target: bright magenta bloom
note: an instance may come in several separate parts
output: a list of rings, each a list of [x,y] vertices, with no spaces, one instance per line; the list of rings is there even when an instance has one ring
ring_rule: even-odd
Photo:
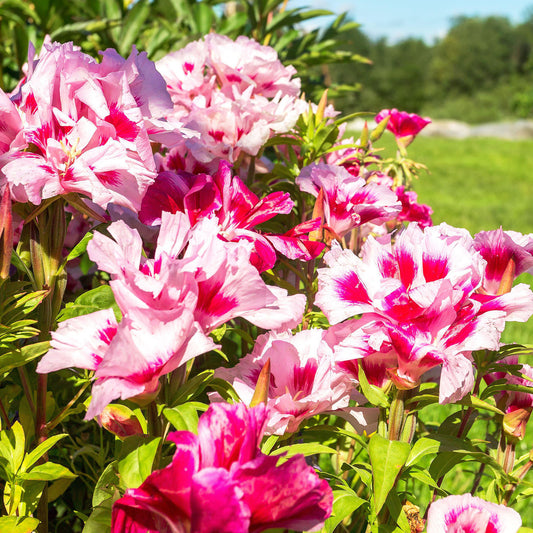
[[[415,136],[432,121],[426,118],[423,118],[414,113],[410,114],[404,111],[399,111],[395,108],[390,110],[386,109],[382,110],[375,118],[376,122],[380,122],[388,116],[390,117],[386,128],[405,146],[411,143]]]
[[[302,223],[283,235],[274,235],[262,233],[254,227],[280,214],[290,214],[294,204],[287,192],[273,192],[260,199],[246,186],[240,178],[231,174],[231,166],[222,160],[215,175],[164,172],[159,175],[154,184],[149,187],[142,203],[140,218],[146,224],[160,223],[162,212],[182,212],[186,214],[192,226],[202,219],[211,216],[217,219],[219,237],[225,241],[236,242],[242,240],[254,243],[250,261],[261,272],[272,268],[276,261],[276,250],[291,259],[309,260],[319,255],[324,245],[318,242],[309,240],[308,233],[319,228],[320,223],[319,219]]]
[[[429,509],[427,524],[427,533],[516,533],[521,526],[522,522],[520,515],[511,508],[489,502],[467,493],[462,495],[454,495],[443,498],[432,503]]]
[[[256,533],[273,528],[318,531],[332,511],[332,493],[327,481],[319,479],[313,468],[307,465],[303,456],[297,454],[278,466],[279,456],[265,456],[259,449],[267,414],[265,406],[261,405],[251,409],[244,405],[214,404],[199,418],[198,435],[185,431],[172,432],[169,437],[177,446],[171,465],[151,474],[138,489],[128,489],[125,495],[114,503],[111,531],[117,533]]]

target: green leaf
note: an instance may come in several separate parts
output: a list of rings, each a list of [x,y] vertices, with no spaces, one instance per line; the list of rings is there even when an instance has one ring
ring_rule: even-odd
[[[36,529],[40,522],[37,518],[27,517],[8,516],[0,517],[0,531],[3,531],[11,533],[32,533]]]
[[[128,56],[131,51],[132,46],[138,38],[146,20],[150,14],[150,4],[145,0],[140,0],[135,2],[123,20],[119,42],[117,43],[121,55]]]
[[[115,460],[108,465],[103,472],[97,482],[93,493],[92,502],[93,507],[96,508],[106,500],[112,497],[119,483],[119,479],[117,475],[117,467],[118,461]]]
[[[45,481],[51,481],[62,478],[68,478],[72,479],[78,477],[70,471],[70,470],[62,465],[50,462],[36,466],[28,472],[24,472],[17,477],[24,480]]]
[[[171,423],[176,430],[182,430],[189,431],[193,433],[197,433],[198,421],[198,416],[196,408],[190,403],[185,403],[172,408],[167,408],[163,409],[163,414],[167,420]]]
[[[46,453],[59,441],[69,435],[65,434],[60,434],[51,437],[47,439],[36,447],[33,451],[26,455],[22,464],[22,469],[25,471],[29,469],[36,461]]]
[[[193,8],[193,16],[196,28],[197,33],[204,35],[210,32],[213,21],[215,17],[212,9],[207,3],[203,2],[195,2]]]
[[[374,499],[374,507],[373,512],[377,515],[380,511],[383,505],[410,453],[410,445],[404,442],[388,440],[376,433],[371,438],[368,446],[368,450],[373,473]]]
[[[111,516],[112,512],[113,498],[109,498],[93,509],[93,511],[89,517],[81,533],[105,533],[110,531],[111,527]]]
[[[372,404],[379,407],[387,408],[390,404],[386,394],[382,390],[375,386],[370,384],[367,379],[360,364],[359,366],[358,377],[362,392],[367,399]]]
[[[351,515],[356,509],[367,502],[363,499],[359,497],[351,490],[347,488],[346,489],[333,491],[334,499],[332,513],[331,517],[326,520],[322,531],[325,533],[333,533],[333,532],[338,524],[347,517]]]
[[[408,458],[405,464],[406,467],[417,463],[421,458],[430,454],[433,454],[438,452],[441,445],[440,442],[430,438],[423,437],[416,441],[413,446],[411,450]]]
[[[131,452],[123,459],[118,462],[118,472],[120,477],[121,485],[127,488],[135,488],[139,487],[152,471],[152,465],[158,449],[161,438],[157,437],[143,442]]]
[[[66,258],[64,262],[68,262],[80,256],[86,252],[87,246],[90,241],[93,237],[93,232],[87,232],[81,240],[70,252]]]
[[[61,496],[68,488],[74,480],[76,476],[69,478],[61,478],[57,480],[53,481],[53,482],[48,488],[48,501],[52,502]]]
[[[36,343],[24,346],[20,349],[4,354],[0,355],[0,375],[13,369],[24,365],[30,361],[46,353],[49,349],[49,340]]]
[[[322,453],[333,454],[338,454],[337,450],[327,446],[321,444],[315,443],[300,443],[286,446],[276,449],[270,453],[274,456],[282,454],[286,452],[285,458],[289,458],[293,456],[298,454],[302,454],[305,456],[310,456]]]
[[[180,404],[185,403],[194,397],[202,393],[204,389],[208,386],[214,375],[214,370],[206,370],[195,376],[184,384],[178,391],[177,397],[173,399],[172,404],[173,406]]]
[[[73,302],[67,303],[65,308],[58,314],[58,322],[63,321],[67,319],[92,313],[104,309],[112,308],[118,321],[121,317],[121,313],[116,303],[111,287],[107,285],[103,285],[84,293]]]

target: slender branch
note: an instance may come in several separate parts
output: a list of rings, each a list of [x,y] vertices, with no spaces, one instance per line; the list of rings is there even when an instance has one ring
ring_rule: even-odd
[[[11,423],[10,423],[8,415],[0,398],[0,415],[2,418],[4,422],[7,429],[10,429],[11,427]]]
[[[50,431],[56,427],[63,419],[67,415],[69,410],[76,402],[81,396],[91,383],[92,382],[86,382],[80,389],[67,405],[63,408],[59,414],[47,424],[47,431]]]
[[[29,385],[25,367],[23,366],[17,368],[21,381],[22,386],[24,391],[27,402],[34,417],[35,417],[36,413],[35,405],[33,399]]]

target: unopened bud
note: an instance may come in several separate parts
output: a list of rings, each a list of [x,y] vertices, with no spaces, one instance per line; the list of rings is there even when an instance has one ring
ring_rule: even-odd
[[[250,407],[253,407],[262,403],[267,404],[271,373],[270,368],[270,359],[267,359],[259,375],[256,385],[255,389],[254,394],[250,403]]]
[[[117,404],[111,404],[106,406],[102,413],[99,415],[98,420],[102,427],[103,427],[116,436],[121,440],[129,436],[137,434],[143,434],[142,428],[138,420],[133,412],[125,406]]]
[[[511,258],[508,263],[502,276],[498,290],[496,295],[502,295],[510,292],[512,288],[515,277],[516,267],[515,261]]]

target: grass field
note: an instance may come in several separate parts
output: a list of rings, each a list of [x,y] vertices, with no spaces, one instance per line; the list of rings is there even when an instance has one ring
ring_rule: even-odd
[[[433,220],[435,224],[446,222],[451,225],[466,228],[473,234],[483,230],[497,229],[501,226],[505,230],[514,230],[523,233],[533,233],[533,141],[511,141],[488,138],[471,138],[460,140],[441,138],[418,137],[408,149],[409,157],[427,166],[430,173],[425,173],[413,184],[421,202],[428,204],[434,209]],[[504,334],[502,341],[533,344],[533,318],[527,324],[509,323]],[[388,134],[379,145],[385,146],[387,154],[396,148],[392,135]],[[525,273],[518,281],[533,284],[533,277]]]

